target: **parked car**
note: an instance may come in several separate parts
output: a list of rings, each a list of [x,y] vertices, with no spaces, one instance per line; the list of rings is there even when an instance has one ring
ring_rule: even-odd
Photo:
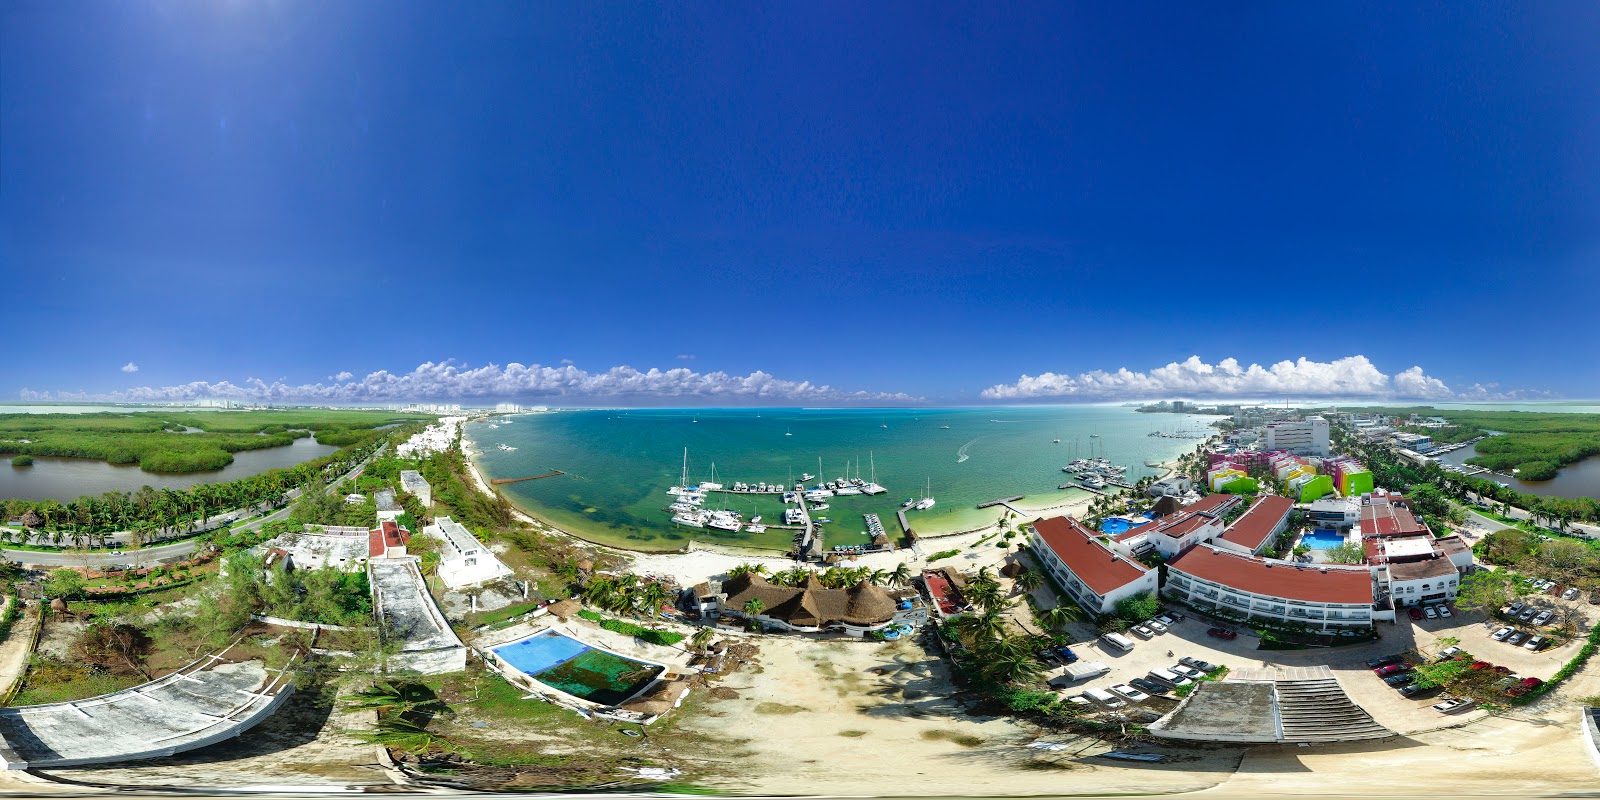
[[[1155,620],[1145,622],[1145,626],[1159,634],[1165,634],[1168,630],[1167,626]]]
[[[1207,674],[1217,669],[1217,666],[1203,660],[1190,657],[1183,657],[1179,659],[1179,663],[1195,669]]]
[[[1201,671],[1183,664],[1177,664],[1167,668],[1172,672],[1193,679],[1198,679],[1204,677],[1204,673]]]
[[[1453,615],[1451,609],[1446,605],[1440,605],[1438,608],[1438,613],[1441,618],[1451,618]]]
[[[1452,698],[1433,705],[1430,707],[1437,712],[1445,714],[1456,713],[1464,709],[1473,704],[1472,700],[1465,698]]]
[[[1167,614],[1162,614],[1155,617],[1155,621],[1168,626],[1175,624],[1176,618]]]
[[[1402,697],[1409,698],[1415,698],[1430,695],[1439,691],[1439,686],[1434,686],[1424,685],[1417,683],[1412,683],[1399,688],[1399,692]]]
[[[1506,613],[1510,615],[1518,615],[1527,605],[1519,601],[1513,603],[1506,609]]]
[[[1109,687],[1109,691],[1131,702],[1136,703],[1149,699],[1150,695],[1133,687],[1126,684],[1117,684]]]
[[[1554,615],[1553,611],[1549,610],[1544,610],[1537,615],[1532,621],[1533,624],[1538,625],[1544,625],[1550,622]]]
[[[1065,664],[1072,664],[1080,659],[1071,648],[1067,646],[1060,646],[1056,648],[1057,657]]]
[[[1514,646],[1519,645],[1528,639],[1529,634],[1521,631],[1515,631],[1505,639],[1505,642]]]
[[[1125,707],[1128,703],[1123,699],[1105,690],[1090,688],[1083,691],[1082,696],[1108,709],[1116,709]]]
[[[1386,677],[1398,674],[1402,674],[1411,670],[1410,664],[1392,664],[1374,669],[1374,673],[1380,677]]]
[[[1403,662],[1403,656],[1399,654],[1392,654],[1371,660],[1366,662],[1367,666],[1374,669]]]
[[[1515,629],[1508,626],[1505,626],[1495,631],[1490,637],[1496,641],[1504,641],[1515,632]]]
[[[1423,619],[1423,611],[1419,608],[1413,607],[1409,609],[1408,613],[1411,619],[1415,621],[1419,621]]]
[[[1538,612],[1534,607],[1526,607],[1521,613],[1517,615],[1518,619],[1524,622],[1530,622],[1535,617]]]
[[[1438,618],[1438,613],[1434,606],[1427,606],[1424,610],[1424,614],[1425,618],[1430,620]]]
[[[1570,601],[1578,599],[1580,595],[1580,590],[1575,587],[1569,587],[1560,595],[1562,599]]]
[[[1133,633],[1145,638],[1152,638],[1156,634],[1152,630],[1144,625],[1135,625],[1129,630]]]
[[[1386,684],[1392,687],[1399,687],[1407,685],[1411,683],[1415,680],[1408,672],[1389,676],[1383,679]]]
[[[1532,636],[1523,647],[1527,650],[1536,652],[1544,648],[1547,644],[1549,640],[1543,636]]]
[[[1129,679],[1128,683],[1137,688],[1151,695],[1165,695],[1171,688],[1143,677]]]
[[[1165,684],[1174,688],[1191,685],[1193,681],[1187,677],[1179,675],[1168,670],[1160,669],[1154,669],[1149,671],[1149,677],[1159,683]]]
[[[1437,660],[1445,660],[1454,659],[1463,652],[1461,646],[1451,646],[1440,651],[1437,656]]]
[[[1207,634],[1213,637],[1225,640],[1234,640],[1237,636],[1237,632],[1228,629],[1216,627],[1208,628]]]

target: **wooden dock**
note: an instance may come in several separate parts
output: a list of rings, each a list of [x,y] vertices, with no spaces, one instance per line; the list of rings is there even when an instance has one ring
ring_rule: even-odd
[[[509,478],[493,479],[489,482],[493,485],[501,485],[541,479],[556,476],[565,475],[565,472],[558,470],[554,470],[544,474],[519,478]]]
[[[1070,489],[1078,489],[1100,495],[1104,496],[1107,492],[1079,484],[1063,484],[1057,488],[1061,490]]]
[[[1011,496],[1013,497],[997,499],[977,504],[978,510],[997,505],[1006,505],[1024,499],[1024,495]]]
[[[1132,490],[1131,489],[1136,488],[1132,485],[1124,482],[1118,481],[1108,481],[1107,483],[1110,485]]]
[[[898,521],[903,533],[911,530],[906,514],[905,509],[901,509],[896,511]]]

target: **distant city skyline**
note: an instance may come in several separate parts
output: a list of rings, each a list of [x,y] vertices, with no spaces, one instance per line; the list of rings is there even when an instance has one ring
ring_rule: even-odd
[[[1600,337],[1587,332],[1600,285],[1600,58],[1587,35],[1600,21],[1595,4],[1452,4],[1446,9],[1368,5],[1154,6],[1141,11],[1090,2],[988,8],[915,4],[709,5],[503,4],[464,14],[440,5],[353,0],[342,3],[107,4],[88,16],[58,4],[23,0],[0,7],[0,261],[8,315],[0,398],[279,397],[297,402],[484,401],[658,405],[1076,402],[1236,395],[1478,400],[1600,397]]]

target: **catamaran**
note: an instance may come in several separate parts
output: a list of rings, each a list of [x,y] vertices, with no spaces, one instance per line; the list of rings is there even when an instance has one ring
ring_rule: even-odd
[[[920,510],[924,510],[931,509],[935,504],[935,500],[931,495],[931,478],[930,478],[925,489],[924,497],[915,504],[915,509]]]
[[[869,495],[874,495],[886,493],[887,489],[876,482],[875,467],[875,458],[870,450],[869,453],[870,477],[870,482],[861,487],[862,492]]]

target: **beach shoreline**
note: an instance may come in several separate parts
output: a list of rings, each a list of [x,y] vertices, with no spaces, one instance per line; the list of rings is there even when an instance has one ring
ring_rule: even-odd
[[[764,565],[774,571],[791,568],[800,562],[784,554],[758,548],[742,548],[693,540],[683,547],[668,551],[639,550],[590,539],[528,513],[508,498],[514,519],[543,531],[570,539],[630,560],[636,573],[671,577],[686,585],[692,585],[712,576],[724,575],[735,566],[747,563]],[[957,559],[964,560],[963,569],[1000,565],[1011,548],[976,549],[975,543],[1000,531],[1000,524],[1010,512],[1000,506],[994,521],[980,527],[956,531],[924,533],[918,530],[922,553],[911,547],[885,552],[855,555],[842,562],[846,566],[891,570],[903,562],[919,569],[930,565],[925,556],[943,551],[958,550],[961,554],[940,560],[941,564],[955,563]],[[1013,521],[1013,526],[1050,514],[1074,515],[1086,510],[1093,496],[1058,503],[1047,499],[1047,506],[1030,505],[1020,501],[1012,504],[1025,515]],[[496,494],[476,460],[477,444],[463,434],[462,447],[474,489],[490,497]]]

